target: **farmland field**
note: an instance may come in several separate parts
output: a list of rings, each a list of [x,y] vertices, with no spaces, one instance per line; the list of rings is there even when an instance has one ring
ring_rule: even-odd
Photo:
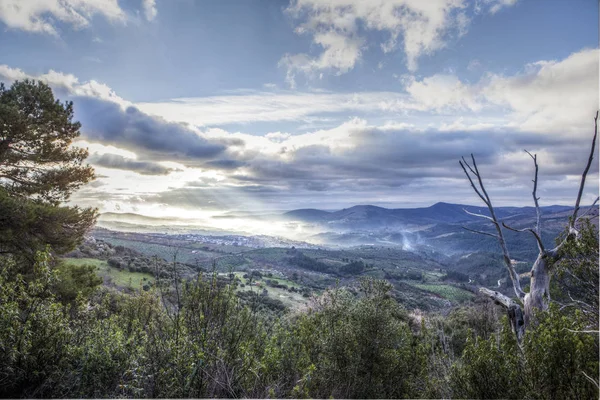
[[[139,289],[146,283],[154,282],[154,277],[150,274],[138,272],[131,272],[127,270],[122,270],[109,266],[106,261],[89,258],[65,258],[64,260],[67,264],[74,265],[94,265],[97,269],[97,274],[102,277],[105,283],[111,282],[118,287],[134,289]]]
[[[458,302],[462,302],[467,301],[473,298],[475,296],[470,292],[456,287],[451,285],[437,284],[422,284],[410,283],[415,287],[434,293],[448,300]]]

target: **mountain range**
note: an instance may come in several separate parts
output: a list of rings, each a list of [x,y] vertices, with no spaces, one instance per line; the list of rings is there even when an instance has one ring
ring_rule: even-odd
[[[431,206],[418,208],[401,208],[391,209],[369,205],[358,205],[337,211],[331,212],[315,209],[303,209],[293,210],[283,214],[283,217],[292,220],[353,229],[368,229],[428,224],[453,224],[479,220],[481,219],[475,216],[469,215],[466,211],[489,216],[489,211],[484,207],[439,202]],[[525,218],[535,216],[535,207],[497,207],[495,210],[497,217],[503,219],[521,217]],[[542,215],[546,216],[571,210],[572,207],[559,205],[543,206],[540,210]]]

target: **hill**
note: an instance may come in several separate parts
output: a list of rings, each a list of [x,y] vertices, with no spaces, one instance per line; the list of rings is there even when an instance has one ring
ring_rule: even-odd
[[[439,202],[431,206],[416,208],[403,208],[391,209],[370,205],[359,205],[333,212],[329,212],[316,209],[303,209],[290,211],[283,215],[287,218],[291,218],[304,222],[315,222],[341,228],[366,229],[393,227],[405,227],[413,225],[446,223],[453,224],[480,220],[479,218],[468,214],[465,210],[475,214],[490,215],[486,207]],[[535,207],[497,207],[496,212],[499,218],[528,218],[535,217]],[[569,206],[553,205],[540,208],[542,215],[548,216],[552,214],[563,213],[573,208]]]

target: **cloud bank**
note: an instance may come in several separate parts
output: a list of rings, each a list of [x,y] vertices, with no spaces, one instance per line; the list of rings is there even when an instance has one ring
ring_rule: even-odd
[[[399,92],[334,93],[322,92],[293,93],[286,91],[241,92],[227,95],[138,104],[123,99],[105,85],[93,81],[81,82],[74,76],[53,71],[37,76],[6,66],[0,66],[0,79],[7,82],[30,77],[46,80],[61,98],[74,100],[76,116],[83,124],[82,133],[93,156],[88,160],[99,169],[101,186],[85,188],[78,196],[82,201],[95,202],[108,209],[116,204],[125,205],[219,210],[246,207],[265,209],[287,209],[304,207],[339,208],[362,202],[391,206],[426,205],[439,201],[476,203],[458,165],[458,158],[474,152],[492,195],[498,205],[530,204],[532,164],[523,149],[539,154],[541,204],[571,203],[588,153],[595,110],[598,105],[598,49],[589,49],[574,53],[562,60],[544,60],[523,66],[521,71],[512,75],[486,74],[477,83],[466,82],[451,74],[404,78],[398,85]],[[325,119],[327,127],[296,132],[281,130],[258,136],[252,130],[254,124],[271,121],[305,122],[311,119]],[[591,202],[598,190],[598,167],[595,163],[590,172],[585,202]],[[218,127],[233,123],[241,125],[240,131]]]

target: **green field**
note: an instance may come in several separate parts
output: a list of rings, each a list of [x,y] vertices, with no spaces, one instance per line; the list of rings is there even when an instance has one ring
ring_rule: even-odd
[[[276,281],[281,284],[284,284],[299,289],[303,287],[286,279],[272,277],[274,278],[265,277],[252,280],[259,283],[259,286],[254,285],[250,286],[247,279],[243,278],[243,275],[247,272],[234,272],[235,276],[240,279],[245,286],[244,287],[238,286],[237,291],[245,291],[250,290],[261,293],[263,289],[267,290],[269,297],[280,300],[287,306],[291,308],[297,308],[307,303],[308,299],[304,297],[299,293],[290,292],[284,289],[272,287],[263,282],[267,279]]]
[[[106,261],[89,258],[65,258],[65,263],[73,265],[92,265],[96,266],[98,275],[103,278],[105,283],[111,282],[118,287],[136,289],[140,289],[145,284],[149,282],[154,282],[154,278],[151,274],[138,272],[130,272],[127,270],[122,270],[109,266]]]
[[[474,295],[470,292],[463,289],[458,288],[454,286],[441,284],[422,284],[410,283],[411,285],[423,290],[425,290],[437,294],[442,297],[448,300],[458,302],[463,302],[472,299]]]
[[[150,257],[155,255],[162,258],[168,262],[172,262],[174,254],[177,253],[177,261],[192,265],[197,265],[210,271],[214,262],[218,270],[224,271],[232,267],[238,267],[245,264],[246,260],[242,256],[231,254],[231,255],[200,250],[200,246],[194,246],[194,249],[151,243],[135,240],[124,239],[118,238],[106,237],[101,239],[114,246],[118,245],[136,250],[145,255]]]

